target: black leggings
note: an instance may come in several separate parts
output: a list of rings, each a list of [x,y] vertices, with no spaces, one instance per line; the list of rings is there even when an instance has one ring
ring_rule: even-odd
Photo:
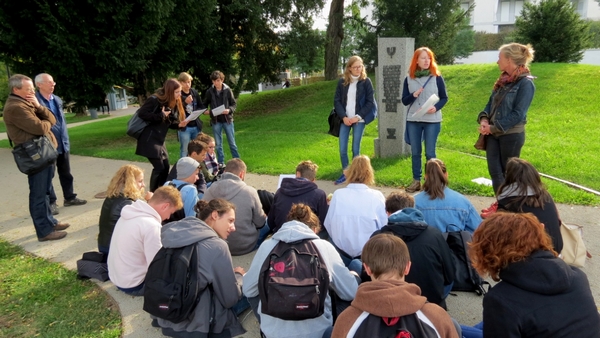
[[[153,167],[150,179],[149,191],[153,192],[160,187],[163,186],[167,179],[170,168],[170,166],[168,158],[164,159],[156,158],[148,158]]]

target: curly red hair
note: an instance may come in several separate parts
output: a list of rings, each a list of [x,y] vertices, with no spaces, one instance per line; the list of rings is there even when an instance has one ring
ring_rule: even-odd
[[[436,62],[434,53],[427,47],[420,47],[414,52],[409,69],[409,74],[410,78],[415,79],[415,72],[418,67],[418,58],[422,52],[426,52],[431,60],[429,71],[430,69],[430,74],[436,76],[440,76],[441,74],[438,68],[437,62]]]
[[[545,250],[557,255],[553,248],[551,239],[544,229],[544,227],[534,215],[530,214],[501,212],[497,212],[483,221],[474,233],[469,252],[473,267],[483,276],[490,275],[493,280],[499,281],[499,271],[512,263],[524,260],[537,250]]]

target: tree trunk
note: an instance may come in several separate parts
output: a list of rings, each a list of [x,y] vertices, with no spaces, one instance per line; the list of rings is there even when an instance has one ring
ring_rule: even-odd
[[[76,116],[86,116],[87,114],[87,107],[85,106],[76,104],[72,109]]]
[[[344,36],[343,25],[343,18],[344,0],[332,0],[329,15],[329,22],[326,34],[325,53],[325,80],[333,80],[338,78],[338,67],[340,59],[340,54],[341,44]]]

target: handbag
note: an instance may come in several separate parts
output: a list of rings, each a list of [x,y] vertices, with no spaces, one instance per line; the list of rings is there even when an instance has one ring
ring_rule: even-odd
[[[339,137],[341,122],[342,124],[342,119],[338,116],[335,110],[335,108],[333,108],[330,113],[328,117],[329,129],[328,134],[333,135],[331,136]]]
[[[142,133],[145,128],[149,123],[139,117],[138,110],[133,114],[132,118],[128,121],[127,126],[127,135],[128,135],[138,140]]]
[[[591,257],[587,252],[585,245],[582,238],[582,232],[583,226],[574,224],[567,224],[561,221],[560,230],[563,242],[563,247],[560,255],[567,264],[580,268],[584,266],[587,254]]]
[[[19,170],[23,173],[29,175],[35,174],[42,171],[55,162],[58,156],[58,153],[51,141],[45,134],[25,142],[14,147],[12,151],[15,161]],[[12,140],[9,139],[10,143],[12,147]]]
[[[477,140],[474,145],[475,149],[485,151],[486,149],[486,140],[485,135],[481,134],[479,134],[479,136]]]

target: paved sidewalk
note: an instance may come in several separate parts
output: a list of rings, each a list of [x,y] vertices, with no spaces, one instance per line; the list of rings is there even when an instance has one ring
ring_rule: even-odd
[[[84,206],[60,207],[59,220],[69,222],[68,236],[63,240],[41,243],[37,241],[28,210],[28,188],[27,177],[18,171],[9,149],[0,149],[0,181],[5,192],[0,197],[2,208],[0,212],[0,236],[34,254],[62,264],[70,269],[76,269],[76,262],[83,252],[97,250],[98,221],[102,200],[93,198],[95,194],[105,190],[112,176],[119,167],[129,162],[71,155],[72,172],[75,178],[75,191],[80,198],[88,199],[88,203]],[[596,257],[600,252],[600,210],[596,207],[558,205],[562,218],[568,222],[585,225],[585,240],[589,250],[595,257],[588,261],[584,270],[588,276],[596,302],[600,302],[600,256]],[[151,327],[149,317],[142,309],[142,299],[128,296],[120,292],[109,282],[97,284],[115,299],[119,306],[123,319],[124,337],[148,338],[163,337],[158,329]],[[458,293],[448,299],[449,314],[463,324],[472,325],[482,320],[481,304],[482,298],[472,293]],[[247,174],[246,182],[258,189],[276,190],[278,177],[262,175]],[[251,312],[246,312],[242,317],[244,326],[249,332],[242,337],[259,338],[258,325]],[[477,209],[488,207],[493,199],[482,197],[469,197]],[[234,257],[234,264],[249,269],[253,253],[244,256]],[[318,181],[317,185],[328,193],[338,188],[330,181]],[[143,168],[148,179],[151,169],[150,164],[146,162],[134,163]],[[380,190],[387,195],[393,188],[381,187]],[[54,182],[55,189],[61,190],[57,176]],[[130,108],[126,113],[132,114],[135,110]],[[58,196],[63,194],[57,190]]]

